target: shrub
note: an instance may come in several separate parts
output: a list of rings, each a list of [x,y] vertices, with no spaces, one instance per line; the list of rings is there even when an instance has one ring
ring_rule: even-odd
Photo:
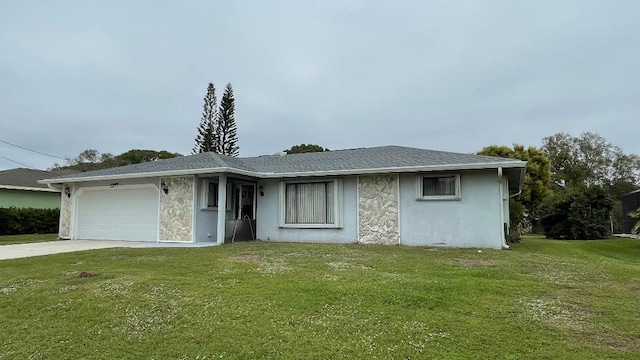
[[[518,231],[510,231],[507,236],[507,239],[508,243],[519,243],[521,239],[521,233]]]
[[[0,235],[35,234],[57,233],[60,213],[60,209],[44,209],[8,207],[10,208],[0,208]]]
[[[525,209],[524,205],[513,199],[509,199],[509,226],[507,236],[507,241],[510,243],[516,243],[520,242],[521,236],[524,230],[525,226]]]
[[[547,238],[564,239],[603,239],[610,233],[610,216],[613,204],[605,191],[597,186],[580,186],[569,190],[566,190],[548,197],[543,202],[541,206],[541,223]]]

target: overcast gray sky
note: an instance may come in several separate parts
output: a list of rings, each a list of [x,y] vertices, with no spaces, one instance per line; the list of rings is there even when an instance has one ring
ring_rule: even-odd
[[[275,153],[300,143],[315,143],[331,149],[378,146],[390,144],[469,153],[488,145],[520,143],[539,146],[543,137],[559,132],[596,132],[628,152],[640,153],[640,1],[532,1],[283,1],[3,1],[0,5],[0,139],[57,156],[73,157],[86,148],[118,154],[134,148],[191,153],[207,84],[212,81],[220,92],[228,81],[234,86],[241,157]],[[0,156],[40,168],[50,167],[56,160],[0,143]],[[0,169],[21,166],[0,158]]]

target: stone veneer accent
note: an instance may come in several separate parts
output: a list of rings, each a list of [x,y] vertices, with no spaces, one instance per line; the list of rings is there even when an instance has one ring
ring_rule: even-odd
[[[72,202],[72,198],[67,196],[63,192],[61,195],[60,222],[59,233],[59,238],[67,239],[71,237],[71,224]],[[64,185],[62,188],[64,189]]]
[[[370,175],[358,177],[358,205],[359,223],[358,242],[366,244],[399,244],[399,225],[398,218],[399,204],[398,183],[399,179],[397,174],[385,174],[383,175]]]
[[[161,178],[161,183],[164,182],[168,187],[168,195],[160,189],[160,216],[159,220],[160,226],[160,241],[175,241],[192,242],[192,237],[193,225],[192,221],[193,205],[194,177],[170,177],[166,178]]]

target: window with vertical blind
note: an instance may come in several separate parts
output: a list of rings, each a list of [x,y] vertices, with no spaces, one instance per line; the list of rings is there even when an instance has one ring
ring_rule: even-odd
[[[457,200],[461,198],[460,183],[460,174],[443,174],[441,175],[422,175],[418,176],[418,199],[429,200]]]
[[[338,227],[339,223],[338,202],[340,201],[338,183],[335,179],[330,181],[318,181],[302,183],[298,182],[287,182],[283,183],[283,211],[281,225],[285,227]]]

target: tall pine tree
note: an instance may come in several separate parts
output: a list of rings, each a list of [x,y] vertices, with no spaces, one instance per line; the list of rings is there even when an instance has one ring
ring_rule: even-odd
[[[217,132],[216,130],[217,114],[217,100],[215,92],[215,87],[213,83],[208,83],[207,92],[203,100],[204,100],[203,111],[200,123],[197,129],[197,135],[195,139],[195,145],[192,151],[193,154],[213,151],[217,151],[217,145],[219,141],[216,136]]]
[[[221,154],[238,157],[239,151],[237,132],[237,129],[235,121],[235,101],[231,84],[229,82],[225,88],[223,96],[221,100],[220,107],[217,116],[217,121],[215,131],[217,142],[214,151]]]

